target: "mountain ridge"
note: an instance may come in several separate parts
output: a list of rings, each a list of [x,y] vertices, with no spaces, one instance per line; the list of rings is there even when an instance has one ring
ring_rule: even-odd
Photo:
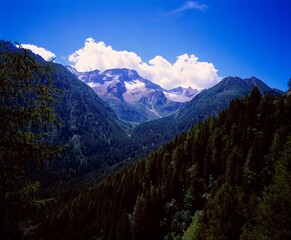
[[[258,88],[264,96],[267,93],[278,95],[280,95],[284,92],[276,89],[274,90],[258,79],[253,77],[248,79],[244,79],[237,77],[228,77],[223,79],[216,85],[197,94],[191,101],[187,102],[175,113],[167,117],[140,124],[133,129],[132,133],[132,137],[136,138],[142,145],[147,147],[150,152],[168,141],[177,135],[189,129],[198,122],[203,120],[207,117],[213,115],[217,115],[219,112],[228,107],[231,100],[244,98],[248,93],[249,95],[254,86]],[[142,139],[138,138],[143,135]]]
[[[35,54],[29,50],[24,51],[34,58],[42,65],[50,64],[51,68],[52,87],[58,91],[58,96],[53,103],[53,107],[58,115],[63,127],[59,128],[54,127],[51,136],[47,139],[53,145],[61,145],[66,146],[61,158],[54,159],[45,165],[41,176],[41,180],[49,184],[55,184],[59,181],[73,180],[76,177],[82,177],[89,173],[98,175],[100,171],[104,172],[108,171],[111,167],[124,161],[128,161],[136,158],[137,152],[142,151],[142,146],[128,135],[131,130],[131,125],[119,120],[114,110],[95,93],[92,88],[78,79],[69,71],[63,65],[52,62],[47,62],[40,56]],[[5,42],[4,48],[1,44],[1,51],[22,52],[21,47],[19,48],[9,42]],[[50,182],[52,178],[56,181],[54,183]]]
[[[119,120],[113,109],[105,102],[87,85],[79,80],[65,69],[62,65],[56,65],[58,69],[54,72],[55,86],[63,92],[61,100],[55,104],[56,110],[60,117],[64,126],[60,129],[56,130],[54,134],[54,141],[59,144],[63,144],[68,145],[63,157],[51,163],[49,170],[53,175],[61,180],[84,176],[89,173],[107,172],[112,166],[129,159],[134,159],[137,151],[141,151],[141,147],[135,140],[128,137],[131,126]]]
[[[214,115],[228,106],[229,102],[235,98],[243,98],[256,85],[260,87],[263,92],[276,92],[254,77],[246,81],[240,78],[230,77],[223,80],[215,86],[198,93],[191,101],[177,107],[172,115],[137,125],[133,125],[119,120],[115,111],[96,94],[92,88],[71,73],[73,69],[69,69],[59,64],[53,63],[55,69],[53,76],[55,81],[54,86],[62,91],[63,97],[54,105],[64,123],[64,127],[55,131],[53,137],[54,143],[65,144],[69,146],[62,160],[57,161],[50,167],[56,172],[65,170],[63,175],[74,176],[79,176],[102,169],[106,169],[125,161],[130,161],[157,148],[182,132],[187,130],[199,121],[210,115]],[[117,73],[121,74],[125,84],[121,85],[124,89],[129,88],[136,89],[135,84],[139,85],[139,79],[131,79],[140,77],[134,70],[122,69],[116,69],[106,71],[102,76],[98,70],[90,72],[95,82],[107,80],[110,85],[112,79],[120,79]],[[172,105],[167,105],[167,98],[162,91],[148,93],[146,97],[138,97],[138,101],[142,103],[144,108],[148,107],[148,111],[155,109],[150,104],[164,108],[166,112],[173,111]],[[140,118],[140,113],[133,108],[123,105],[126,111],[130,110]],[[120,95],[116,84],[111,90],[113,97]],[[145,81],[141,84],[147,84],[154,88],[161,89],[157,84]],[[46,63],[41,57],[28,51],[33,56],[43,63]],[[9,45],[13,51],[18,51],[18,48]],[[181,87],[172,91],[184,91]],[[151,112],[154,116],[160,113]],[[90,78],[86,78],[91,82]]]
[[[66,68],[82,81],[89,85],[97,94],[100,97],[113,108],[121,120],[132,122],[143,122],[167,116],[177,111],[184,101],[188,101],[194,97],[197,93],[199,91],[191,88],[184,89],[180,87],[175,89],[169,90],[164,89],[158,85],[140,76],[135,70],[126,68],[116,69],[110,69],[106,70],[102,73],[98,70],[80,73],[73,67],[69,66]]]

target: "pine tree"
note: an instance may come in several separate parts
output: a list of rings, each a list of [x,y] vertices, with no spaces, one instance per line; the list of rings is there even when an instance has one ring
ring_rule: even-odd
[[[271,184],[268,189],[264,192],[263,199],[262,203],[258,205],[256,216],[256,220],[257,224],[253,231],[248,235],[248,239],[290,239],[291,235],[290,225],[291,223],[291,212],[290,208],[291,204],[291,180],[290,167],[291,145],[291,137],[289,137],[288,143],[284,146],[284,150],[282,155],[278,161],[275,166],[275,173]]]
[[[28,170],[38,166],[51,157],[60,154],[60,147],[53,147],[49,142],[48,137],[54,126],[60,123],[52,105],[54,100],[55,92],[52,80],[53,69],[51,64],[43,61],[39,62],[33,57],[29,51],[20,47],[17,51],[9,50],[10,43],[6,42],[1,42],[0,49],[0,152],[0,239],[20,238],[19,225],[19,220],[24,209],[37,202],[32,198],[39,185],[28,180],[30,177]]]

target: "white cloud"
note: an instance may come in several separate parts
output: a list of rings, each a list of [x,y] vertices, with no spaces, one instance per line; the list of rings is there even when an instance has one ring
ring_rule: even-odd
[[[193,55],[183,54],[185,55],[178,56],[175,63],[172,64],[162,57],[161,56],[157,56],[153,59],[149,61],[149,65],[143,65],[140,73],[147,77],[155,82],[168,89],[180,86],[185,87],[190,87],[194,88],[199,89],[207,88],[216,84],[220,79],[217,74],[217,71],[212,63],[204,62],[199,62],[197,57]]]
[[[179,86],[196,88],[197,89],[201,89],[210,87],[217,83],[220,79],[214,66],[212,63],[204,62],[199,62],[197,56],[185,54],[177,57],[176,61],[173,64],[161,56],[156,56],[147,63],[142,61],[142,60],[135,52],[121,51],[114,50],[111,46],[106,46],[105,42],[96,42],[91,37],[85,40],[85,46],[69,56],[69,60],[78,71],[83,72],[97,69],[101,71],[114,68],[128,68],[136,70],[141,76],[154,82],[167,89],[175,88]]]
[[[35,46],[37,45],[27,44],[21,44],[21,45],[23,48],[31,50],[32,52],[39,55],[47,61],[52,60],[50,59],[56,58],[56,55],[50,51],[47,50],[41,47]]]
[[[168,15],[173,15],[177,14],[186,10],[192,9],[196,9],[201,11],[205,11],[208,7],[208,6],[204,4],[200,4],[194,1],[188,1],[186,2],[180,7],[169,12],[168,11]]]
[[[106,46],[105,42],[95,42],[93,38],[89,38],[85,40],[85,45],[82,49],[78,50],[69,56],[69,61],[75,64],[75,68],[79,71],[88,71],[97,69],[103,71],[107,69],[114,68],[120,68],[124,67],[131,68],[135,69],[141,62],[141,58],[133,52],[123,51],[118,51],[114,50],[111,46]]]

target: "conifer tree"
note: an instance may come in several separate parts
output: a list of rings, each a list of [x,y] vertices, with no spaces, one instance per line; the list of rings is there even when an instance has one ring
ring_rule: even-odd
[[[44,61],[37,61],[28,50],[19,47],[18,50],[11,50],[11,43],[7,42],[1,42],[0,49],[0,154],[0,239],[20,238],[19,223],[21,216],[25,209],[37,203],[33,196],[40,185],[36,182],[29,181],[30,177],[29,169],[33,169],[51,157],[59,154],[61,149],[58,147],[51,146],[48,137],[54,126],[60,123],[52,105],[56,91],[53,87],[52,77],[53,71],[52,64]]]
[[[291,212],[290,208],[291,204],[291,180],[290,167],[291,145],[291,137],[289,137],[288,142],[285,144],[283,153],[278,161],[275,166],[275,172],[272,183],[264,193],[262,203],[258,207],[256,215],[256,226],[252,232],[248,235],[248,239],[290,239],[291,235],[290,227],[291,221]]]

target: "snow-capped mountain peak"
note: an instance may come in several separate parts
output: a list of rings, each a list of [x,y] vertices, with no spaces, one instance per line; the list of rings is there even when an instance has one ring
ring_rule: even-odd
[[[97,70],[88,72],[83,72],[81,73],[72,67],[67,67],[69,71],[75,75],[80,80],[84,82],[92,88],[97,94],[101,98],[110,105],[116,112],[120,119],[128,121],[132,121],[141,122],[167,116],[177,111],[182,103],[191,100],[198,91],[191,88],[183,88],[181,87],[170,90],[165,90],[158,85],[148,80],[141,77],[135,70],[123,68],[121,69],[108,69],[101,73],[101,72]]]
[[[127,91],[130,91],[134,89],[144,89],[146,88],[145,83],[139,80],[131,80],[133,81],[129,81],[125,82],[125,87]]]
[[[124,81],[129,81],[133,79],[142,79],[142,78],[135,70],[123,68],[121,69],[111,69],[105,70],[102,74],[109,78],[117,78]]]

